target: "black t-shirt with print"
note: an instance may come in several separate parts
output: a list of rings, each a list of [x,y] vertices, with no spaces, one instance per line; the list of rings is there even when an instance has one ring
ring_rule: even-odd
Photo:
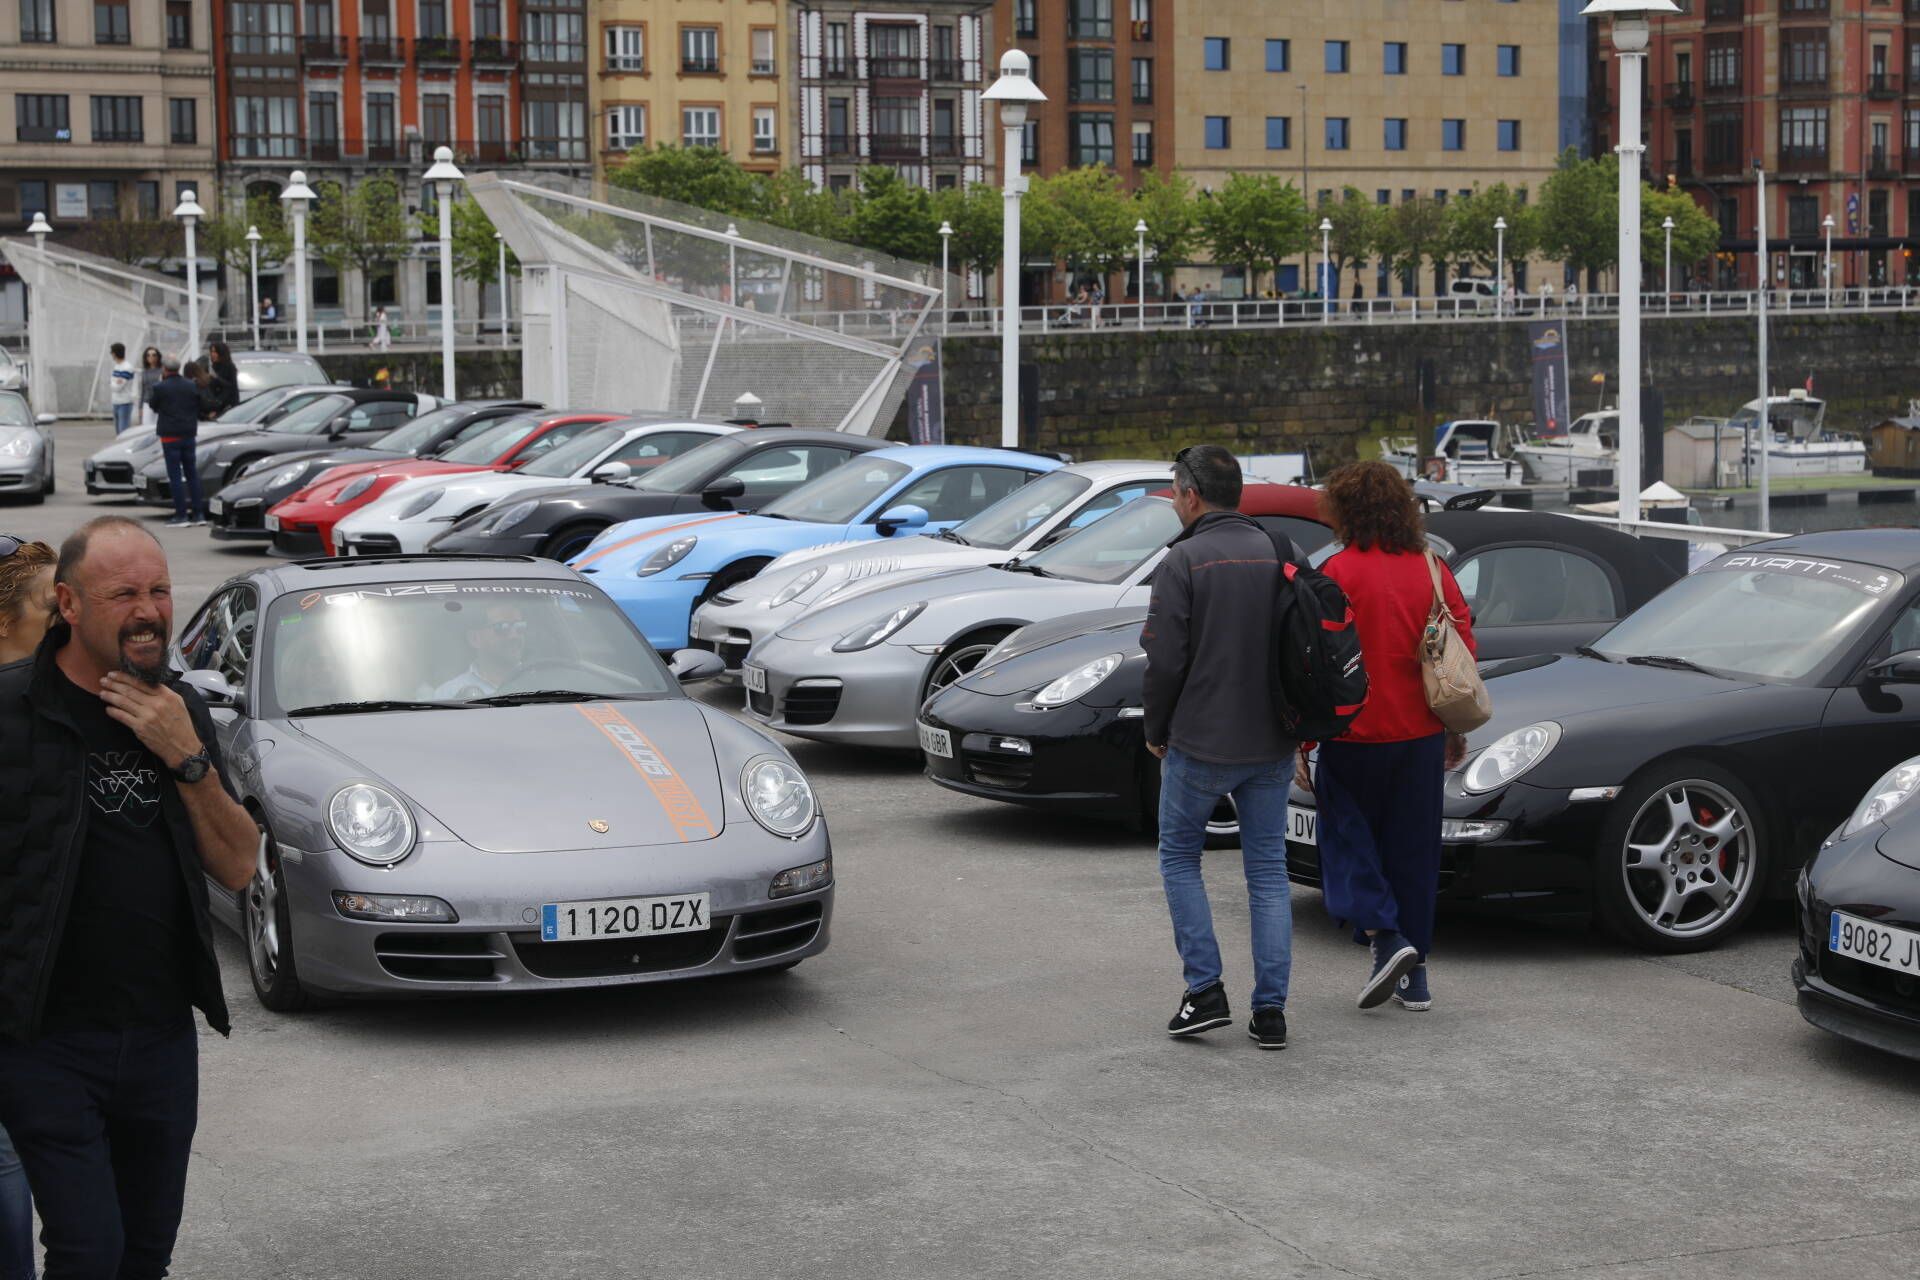
[[[87,750],[85,837],[65,928],[52,972],[45,1013],[47,1028],[121,1028],[182,1023],[190,1017],[194,957],[198,942],[184,875],[162,808],[163,789],[174,785],[169,770],[127,727],[112,719],[99,699],[60,674],[61,693],[68,713],[79,730]]]

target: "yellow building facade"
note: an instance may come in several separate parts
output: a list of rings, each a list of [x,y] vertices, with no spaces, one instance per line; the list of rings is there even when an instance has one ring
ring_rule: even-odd
[[[1176,59],[1174,128],[1178,166],[1204,188],[1218,187],[1233,172],[1273,173],[1292,180],[1313,204],[1354,186],[1384,206],[1415,197],[1446,198],[1500,182],[1536,193],[1556,162],[1559,107],[1559,17],[1553,0],[1173,0]],[[1370,266],[1359,272],[1362,297],[1403,293],[1403,282]],[[1279,273],[1282,293],[1313,283],[1298,263]],[[1431,295],[1435,282],[1422,279],[1418,292]],[[1352,280],[1340,282],[1342,295],[1352,294]]]
[[[597,178],[620,166],[628,152],[649,144],[716,146],[750,169],[771,172],[794,162],[786,154],[790,146],[787,83],[790,42],[785,0],[592,0],[590,16],[594,71],[590,77]]]

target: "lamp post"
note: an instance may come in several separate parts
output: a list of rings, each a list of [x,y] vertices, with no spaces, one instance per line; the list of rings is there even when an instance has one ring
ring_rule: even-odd
[[[942,321],[942,332],[943,336],[950,330],[950,277],[949,270],[950,240],[954,233],[949,221],[943,220],[938,229],[942,242],[941,295]]]
[[[1670,215],[1663,219],[1662,228],[1665,235],[1665,251],[1663,273],[1663,288],[1666,294],[1665,311],[1670,316],[1672,291],[1671,282],[1672,236],[1675,225]]]
[[[1833,268],[1832,259],[1832,240],[1835,223],[1830,213],[1823,218],[1822,226],[1825,234],[1825,250],[1823,270],[1823,276],[1825,296],[1825,308],[1830,311],[1832,305],[1831,282]]]
[[[250,295],[249,308],[252,319],[252,346],[255,351],[260,350],[261,345],[259,320],[260,320],[258,272],[258,258],[259,244],[261,237],[256,226],[250,226],[245,237],[249,245],[250,261]]]
[[[1496,303],[1496,319],[1504,317],[1504,236],[1509,226],[1503,216],[1498,216],[1494,225],[1496,232],[1496,277],[1495,281]]]
[[[50,383],[44,371],[43,343],[33,343],[29,353],[29,388],[36,396],[42,394],[41,388],[49,388],[45,394],[50,395]],[[27,229],[36,241],[36,250],[40,252],[44,261],[44,249],[47,237],[51,234],[52,229],[43,211],[36,211]]]
[[[28,228],[29,233],[35,237],[37,250],[44,251],[46,237],[51,234],[52,229],[45,216],[44,212],[35,212]]]
[[[306,247],[306,221],[308,205],[316,196],[307,184],[304,170],[291,172],[289,183],[280,196],[290,215],[292,223],[292,251],[294,270],[294,295],[297,351],[304,355],[308,349],[308,290]]]
[[[451,256],[451,207],[458,184],[464,176],[454,163],[451,147],[442,145],[434,150],[434,163],[424,175],[423,181],[435,187],[437,196],[440,261],[442,354],[443,360],[443,398],[450,401],[455,399],[453,274]]]
[[[1758,326],[1757,339],[1758,384],[1759,498],[1758,525],[1761,532],[1770,532],[1770,457],[1771,431],[1768,341],[1769,251],[1767,228],[1765,171],[1756,160],[1757,222],[1757,291],[1756,306]]]
[[[198,205],[195,191],[183,190],[173,215],[182,222],[185,232],[185,250],[189,304],[187,311],[188,335],[186,358],[198,357],[200,348],[200,322],[196,233],[197,221],[206,214],[204,209]]]
[[[1619,340],[1618,419],[1619,428],[1618,517],[1622,525],[1638,524],[1641,516],[1641,249],[1641,103],[1646,51],[1650,42],[1649,13],[1680,13],[1673,0],[1590,0],[1581,16],[1612,16],[1612,42],[1620,63],[1619,118],[1618,241]]]
[[[1031,108],[1047,99],[1032,80],[1029,55],[1013,48],[1001,56],[999,78],[981,97],[999,104],[1005,160],[1003,234],[1002,397],[1002,446],[1011,448],[1018,446],[1018,340],[1020,324],[1019,287],[1021,197],[1027,185],[1019,173],[1024,125]]]
[[[508,289],[506,251],[503,234],[495,231],[498,253],[498,275],[500,290],[500,299],[502,342],[503,347],[510,345],[510,312],[508,300]]]
[[[1323,324],[1330,323],[1331,305],[1330,238],[1333,228],[1330,218],[1323,216],[1318,228],[1322,237],[1322,254],[1319,287],[1322,298]]]
[[[1146,254],[1145,238],[1149,228],[1143,219],[1138,219],[1134,228],[1137,242],[1138,280],[1137,313],[1137,329],[1144,330],[1145,295],[1147,286],[1145,276]]]

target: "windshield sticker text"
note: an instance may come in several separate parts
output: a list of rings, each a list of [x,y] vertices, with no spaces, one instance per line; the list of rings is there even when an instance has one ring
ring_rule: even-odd
[[[1737,554],[1724,557],[1708,567],[1722,571],[1760,571],[1815,578],[1838,583],[1873,596],[1883,595],[1897,583],[1896,575],[1872,570],[1851,564],[1791,556],[1756,554]]]
[[[566,599],[592,599],[591,593],[571,587],[480,583],[414,583],[308,593],[300,598],[299,607],[306,611],[321,603],[329,605],[355,604],[365,600],[426,596],[477,595],[496,596],[500,595],[559,597]]]

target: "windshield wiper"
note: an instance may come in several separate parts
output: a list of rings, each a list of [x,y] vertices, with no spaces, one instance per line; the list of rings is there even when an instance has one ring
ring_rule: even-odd
[[[1687,670],[1707,674],[1716,674],[1709,669],[1687,658],[1667,655],[1632,655],[1623,660],[1629,664],[1680,670]]]
[[[1006,571],[1022,572],[1045,578],[1050,578],[1056,576],[1037,565],[1024,562],[1015,562],[1000,566]]]
[[[564,689],[545,689],[521,692],[498,694],[465,700],[464,705],[501,707],[548,702],[579,702],[620,699],[627,695]]]
[[[1610,663],[1614,660],[1603,653],[1587,645],[1579,645],[1572,650],[1577,655],[1596,659]]]
[[[950,528],[937,531],[933,536],[938,539],[945,540],[964,546],[969,546],[973,545],[970,541]]]
[[[387,700],[343,701],[311,705],[290,710],[286,713],[289,717],[408,710],[456,709],[467,704],[462,702],[417,700]]]

